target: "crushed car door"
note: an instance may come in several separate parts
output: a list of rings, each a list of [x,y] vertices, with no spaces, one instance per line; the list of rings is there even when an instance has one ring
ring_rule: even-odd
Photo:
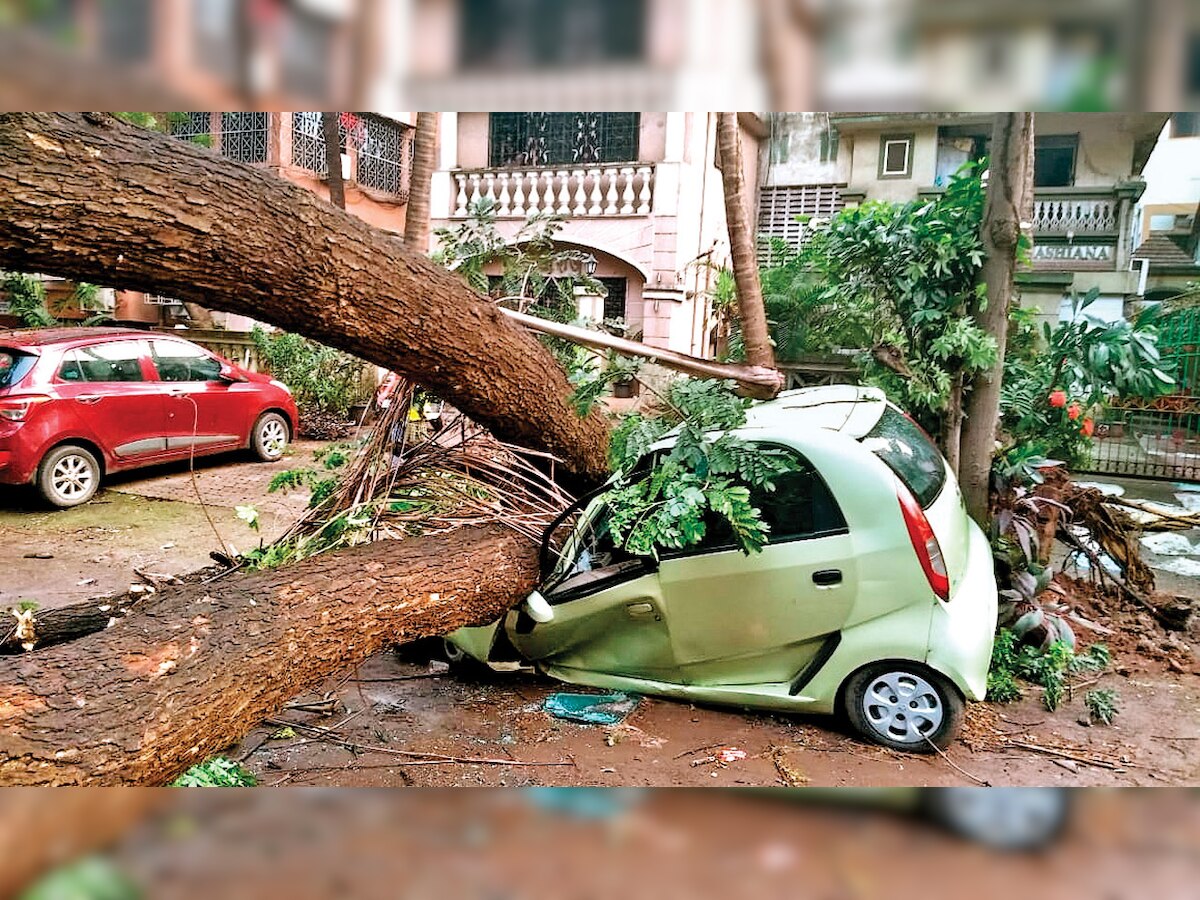
[[[673,662],[656,567],[652,559],[633,556],[616,546],[608,529],[608,509],[598,502],[586,513],[554,572],[541,589],[555,613],[550,622],[535,622],[526,612],[514,611],[506,619],[506,631],[515,648],[527,659],[556,667],[632,677],[669,680]]]

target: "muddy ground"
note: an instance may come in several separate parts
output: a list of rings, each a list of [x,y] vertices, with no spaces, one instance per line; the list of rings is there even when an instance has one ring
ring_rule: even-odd
[[[257,730],[227,755],[242,760],[263,784],[383,785],[946,785],[955,784],[1148,785],[1200,783],[1200,685],[1191,648],[1200,635],[1166,637],[1136,616],[1121,621],[1122,639],[1113,642],[1114,666],[1095,684],[1086,684],[1056,713],[1045,712],[1034,689],[1016,705],[973,704],[963,737],[943,757],[904,755],[862,743],[832,717],[799,717],[701,707],[645,697],[622,725],[612,728],[578,725],[553,718],[541,710],[547,695],[567,688],[530,672],[462,676],[446,671],[426,647],[378,655],[357,672],[336,677],[302,702],[327,701],[327,713],[292,709],[281,717],[297,725],[290,732],[273,723]],[[0,604],[28,598],[49,607],[127,589],[141,571],[181,574],[209,564],[208,552],[219,546],[185,466],[169,466],[119,477],[94,502],[72,511],[49,513],[24,491],[0,491]],[[314,445],[297,445],[291,457],[270,466],[229,457],[198,463],[196,481],[221,540],[240,549],[281,532],[306,505],[303,493],[267,495],[266,486],[276,471],[309,464]],[[1122,711],[1112,727],[1084,725],[1083,691],[1099,686],[1118,689]],[[1176,486],[1126,483],[1128,494],[1178,502]],[[1171,593],[1200,594],[1200,579],[1167,573],[1159,584]],[[237,518],[235,505],[254,504],[263,516],[259,535]],[[746,758],[722,763],[715,756],[723,747],[743,750]],[[431,754],[489,762],[435,761]],[[1200,561],[1200,546],[1197,553],[1163,559]],[[1080,632],[1085,642],[1101,636]],[[1095,610],[1096,620],[1115,624]]]

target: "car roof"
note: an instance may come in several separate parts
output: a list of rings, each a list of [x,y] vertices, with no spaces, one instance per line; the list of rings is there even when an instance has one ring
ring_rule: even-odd
[[[798,437],[815,429],[841,433],[855,440],[862,438],[877,424],[887,401],[883,391],[875,387],[848,385],[832,385],[785,391],[772,400],[754,404],[747,412],[746,429],[760,429],[778,433],[795,432]]]
[[[145,337],[147,332],[135,329],[114,327],[58,327],[35,329],[0,330],[0,345],[18,348],[32,348],[60,344],[67,344],[100,338],[122,338]]]
[[[888,403],[883,391],[875,387],[846,385],[831,385],[785,391],[770,401],[756,402],[748,408],[746,424],[736,430],[738,434],[749,437],[748,432],[761,432],[756,437],[766,440],[773,438],[800,441],[817,431],[837,433],[856,441],[862,438],[877,424]],[[677,428],[652,446],[652,451],[672,447],[679,433]]]

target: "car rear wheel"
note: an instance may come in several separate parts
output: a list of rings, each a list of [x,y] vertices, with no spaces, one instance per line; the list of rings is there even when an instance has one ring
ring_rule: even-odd
[[[843,693],[844,710],[851,723],[865,738],[900,751],[929,753],[947,746],[960,729],[964,714],[964,701],[952,684],[939,674],[916,664],[900,662],[870,665],[850,678]]]
[[[260,416],[253,427],[251,442],[253,451],[260,460],[268,462],[276,461],[282,457],[289,441],[290,433],[287,421],[279,413],[268,412]]]
[[[54,449],[44,457],[39,467],[36,481],[39,491],[45,500],[55,507],[66,508],[77,506],[86,502],[94,495],[99,486],[101,478],[101,468],[95,456],[85,448],[73,445],[65,445]]]

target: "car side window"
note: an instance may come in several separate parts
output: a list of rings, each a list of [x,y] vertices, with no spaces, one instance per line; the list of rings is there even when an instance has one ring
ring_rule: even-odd
[[[140,382],[144,380],[141,364],[141,341],[116,341],[93,345],[69,351],[64,357],[57,376],[62,380],[72,382]]]
[[[151,342],[153,359],[160,379],[165,382],[206,382],[219,380],[222,364],[197,346],[176,341],[156,341]]]
[[[796,468],[774,479],[774,489],[770,491],[760,487],[750,487],[750,503],[760,511],[761,519],[768,527],[768,545],[821,537],[845,532],[847,528],[843,514],[823,478],[803,456],[793,450],[771,445],[760,445],[766,448],[779,450],[791,459]],[[670,555],[691,555],[729,550],[738,546],[732,529],[724,518],[710,512],[705,517],[705,536],[700,543]]]

